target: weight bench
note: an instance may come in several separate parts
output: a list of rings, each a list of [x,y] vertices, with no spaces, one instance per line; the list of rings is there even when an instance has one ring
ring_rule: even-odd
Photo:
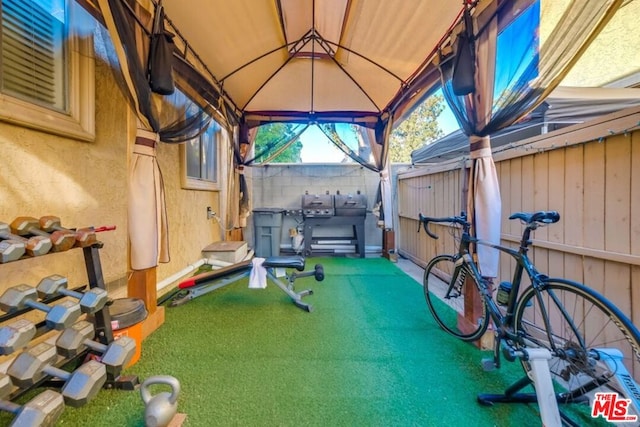
[[[313,290],[306,290],[299,292],[294,292],[294,282],[297,278],[314,276],[317,281],[322,281],[324,277],[324,271],[322,265],[316,264],[313,270],[304,272],[305,258],[298,256],[277,257],[266,258],[262,265],[266,270],[267,278],[276,285],[291,298],[294,304],[305,311],[312,312],[312,305],[302,301],[302,297],[313,294]],[[170,307],[181,305],[193,299],[233,283],[250,275],[253,267],[251,259],[233,265],[209,272],[203,273],[186,279],[179,283],[177,291],[168,297]],[[275,269],[294,269],[298,272],[286,272],[286,285],[276,275]]]

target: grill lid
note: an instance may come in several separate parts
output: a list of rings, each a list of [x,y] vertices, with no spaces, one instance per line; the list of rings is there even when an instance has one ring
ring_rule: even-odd
[[[302,205],[303,215],[308,216],[331,216],[335,215],[334,201],[334,197],[328,194],[320,195],[312,195],[306,194],[302,196]]]
[[[359,193],[354,195],[350,194],[347,195],[335,194],[335,208],[337,216],[362,216],[366,215],[367,201],[366,196]]]

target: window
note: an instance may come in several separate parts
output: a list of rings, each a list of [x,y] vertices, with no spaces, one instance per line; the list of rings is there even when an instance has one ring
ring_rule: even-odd
[[[88,35],[81,36],[79,32],[80,24],[89,19],[85,12],[72,0],[1,0],[1,32],[0,53],[2,57],[0,65],[0,119],[25,126],[64,136],[87,140],[94,140],[94,70],[92,37]]]
[[[205,132],[198,137],[186,142],[181,145],[182,154],[181,158],[183,181],[182,186],[187,189],[208,190],[219,190],[218,181],[219,159],[218,150],[221,127],[216,123],[212,122]]]

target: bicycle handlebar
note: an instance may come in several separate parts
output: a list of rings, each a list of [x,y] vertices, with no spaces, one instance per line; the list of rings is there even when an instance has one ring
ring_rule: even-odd
[[[420,225],[422,224],[425,231],[428,235],[434,239],[438,239],[438,236],[436,234],[429,230],[428,225],[430,222],[441,223],[447,223],[458,224],[462,226],[465,231],[468,231],[470,224],[467,220],[465,212],[462,212],[460,216],[444,217],[439,218],[431,217],[426,217],[419,213],[419,220],[417,233],[420,231]]]
[[[538,226],[556,223],[560,220],[560,214],[556,211],[538,211],[533,213],[521,212],[517,212],[512,214],[508,219],[518,219],[526,224],[525,237],[526,235],[528,240],[528,230],[535,230]],[[418,233],[420,229],[421,224],[428,235],[435,239],[439,239],[436,234],[429,230],[428,225],[430,222],[441,223],[449,223],[461,225],[464,231],[469,231],[470,224],[467,220],[466,213],[462,212],[460,216],[442,217],[438,218],[434,217],[427,217],[419,213]]]

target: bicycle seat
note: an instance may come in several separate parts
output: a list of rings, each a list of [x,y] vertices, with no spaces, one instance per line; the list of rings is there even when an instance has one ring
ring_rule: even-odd
[[[510,220],[517,219],[521,220],[527,224],[531,224],[535,222],[539,223],[548,224],[555,223],[559,221],[560,217],[559,213],[555,211],[539,211],[534,213],[521,212],[513,213],[509,218]]]

